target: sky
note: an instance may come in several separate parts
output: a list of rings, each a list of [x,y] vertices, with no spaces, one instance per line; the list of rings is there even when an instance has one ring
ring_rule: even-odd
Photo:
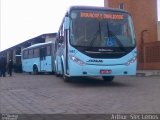
[[[0,47],[0,51],[4,50],[10,47],[27,40],[43,34],[49,33],[53,33],[58,31],[59,27],[65,13],[69,6],[74,5],[83,5],[100,6],[104,6],[104,0],[56,0],[58,1],[52,0],[0,0],[1,10],[1,22]],[[159,16],[158,20],[160,21],[160,0],[158,0],[158,12]]]
[[[57,32],[61,23],[65,13],[69,7],[69,6],[74,5],[87,5],[100,6],[104,6],[104,1],[102,0],[52,0],[1,0],[1,43],[0,41],[1,46],[1,50],[3,50],[10,47],[27,40],[38,36],[42,34],[51,33]]]

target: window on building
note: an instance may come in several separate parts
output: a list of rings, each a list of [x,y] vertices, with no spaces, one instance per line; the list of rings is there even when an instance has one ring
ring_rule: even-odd
[[[120,3],[119,5],[119,9],[124,9],[124,3]]]

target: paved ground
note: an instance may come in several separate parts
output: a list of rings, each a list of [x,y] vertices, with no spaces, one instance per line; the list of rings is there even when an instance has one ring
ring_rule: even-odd
[[[113,83],[106,83],[100,79],[92,78],[83,78],[75,81],[71,83],[67,83],[63,82],[62,78],[58,78],[53,75],[31,75],[22,73],[24,74],[14,74],[13,77],[8,77],[4,78],[0,77],[0,113],[11,113],[20,114],[24,113],[31,114],[49,114],[60,113],[64,114],[95,113],[99,114],[108,113],[160,113],[160,76],[140,77],[116,77]]]

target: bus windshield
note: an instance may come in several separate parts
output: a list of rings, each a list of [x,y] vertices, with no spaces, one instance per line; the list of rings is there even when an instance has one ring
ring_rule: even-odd
[[[127,13],[110,11],[93,11],[87,10],[89,11],[79,10],[72,10],[71,13],[71,28],[70,41],[71,45],[76,46],[85,47],[89,47],[108,48],[108,47],[112,48],[119,47],[124,48],[131,47],[135,47],[135,37],[131,18]]]

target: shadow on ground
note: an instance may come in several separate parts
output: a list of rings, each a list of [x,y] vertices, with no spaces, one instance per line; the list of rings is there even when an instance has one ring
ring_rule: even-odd
[[[106,82],[101,79],[103,78],[89,77],[83,77],[79,78],[73,78],[72,81],[68,82],[67,83],[73,86],[80,87],[84,86],[87,87],[98,87],[102,86],[109,87],[130,87],[131,85],[127,83],[125,83],[122,81],[116,81],[116,77],[112,82]]]

